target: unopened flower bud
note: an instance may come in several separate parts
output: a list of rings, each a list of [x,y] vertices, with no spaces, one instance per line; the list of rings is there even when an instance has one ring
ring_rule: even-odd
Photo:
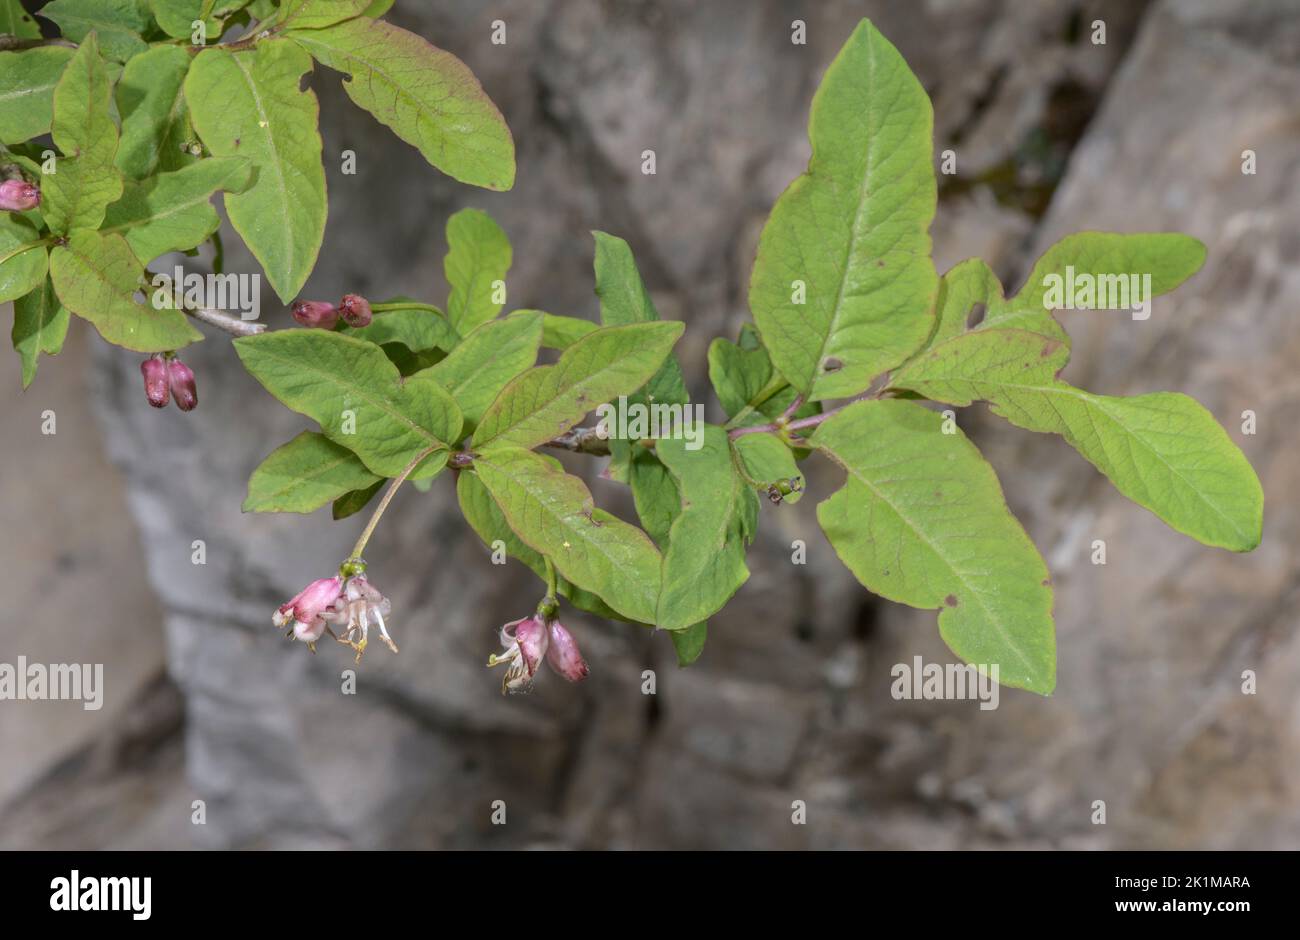
[[[548,665],[556,672],[571,682],[579,681],[587,676],[589,669],[571,633],[558,621],[552,621],[549,625],[550,642],[546,655]]]
[[[345,294],[339,305],[339,313],[347,325],[354,328],[361,328],[369,325],[372,320],[372,313],[370,305],[366,299],[356,294]]]
[[[169,403],[169,386],[166,362],[156,355],[143,361],[140,366],[144,381],[145,392],[149,404],[156,408],[163,408]]]
[[[194,373],[191,369],[177,358],[172,358],[167,364],[169,385],[171,393],[178,408],[185,412],[193,410],[197,405],[197,393]]]
[[[20,179],[13,179],[0,183],[0,210],[9,211],[26,211],[40,206],[41,194],[37,186]]]
[[[296,300],[291,307],[291,312],[294,319],[303,326],[331,330],[337,323],[339,312],[333,305],[322,301],[312,301]]]

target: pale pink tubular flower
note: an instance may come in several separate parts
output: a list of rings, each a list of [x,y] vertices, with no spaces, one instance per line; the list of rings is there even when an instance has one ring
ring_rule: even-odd
[[[571,633],[559,621],[535,615],[502,625],[499,638],[506,652],[498,656],[494,654],[489,657],[488,666],[507,665],[502,685],[502,693],[528,691],[543,657],[553,670],[571,682],[579,681],[587,676],[589,670]]]
[[[306,643],[314,653],[315,643],[328,628],[323,615],[340,596],[343,586],[343,579],[337,576],[312,582],[290,601],[278,608],[272,619],[273,625],[283,627],[292,623],[290,635]]]
[[[342,591],[328,609],[320,615],[328,623],[343,627],[339,641],[352,647],[357,652],[356,661],[360,661],[368,643],[368,631],[371,623],[378,627],[381,639],[395,654],[399,650],[388,633],[384,617],[391,612],[391,602],[369,583],[363,575],[355,575],[348,578],[344,584]]]

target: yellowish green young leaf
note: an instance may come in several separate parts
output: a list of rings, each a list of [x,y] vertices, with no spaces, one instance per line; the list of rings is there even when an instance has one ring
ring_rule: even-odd
[[[493,498],[511,530],[534,551],[552,560],[558,572],[579,588],[593,592],[622,616],[639,623],[655,624],[661,555],[643,531],[596,507],[590,491],[580,478],[567,474],[553,460],[521,448],[501,446],[480,455],[474,462],[474,471]]]
[[[192,41],[194,34],[193,24],[198,20],[204,23],[204,45],[215,44],[221,36],[225,19],[249,4],[249,0],[149,0],[152,12],[162,30],[172,37]]]
[[[475,473],[463,472],[457,478],[457,491],[460,508],[467,521],[486,546],[496,551],[498,541],[504,547],[508,557],[521,561],[545,582],[547,576],[543,557],[518,538],[510,528],[501,510]],[[576,607],[606,619],[624,620],[628,619],[611,608],[595,594],[577,587],[561,576],[557,576],[557,592]],[[543,457],[558,470],[563,470],[552,458]]]
[[[890,600],[923,609],[939,609],[939,631],[950,648],[964,660],[988,670],[997,665],[999,682],[1048,695],[1054,688],[1056,659],[1052,610],[1053,596],[1047,568],[1024,530],[1008,509],[994,471],[962,433],[944,433],[942,416],[913,402],[887,399],[856,402],[821,423],[811,442],[846,471],[846,485],[818,506],[818,520],[840,559],[868,589]]]
[[[51,128],[54,90],[74,52],[71,48],[53,46],[16,51],[0,52],[0,143],[7,144],[22,142],[49,132]]]
[[[280,8],[278,23],[284,26],[294,28],[317,28],[329,26],[365,13],[374,0],[284,0]]]
[[[487,408],[510,380],[535,363],[542,337],[542,318],[539,313],[528,316],[515,316],[485,323],[469,333],[445,358],[428,370],[456,400],[468,426],[476,425]]]
[[[596,246],[594,267],[596,290],[600,303],[601,321],[606,327],[658,321],[660,317],[644,284],[629,246],[623,239],[598,231],[593,233]],[[669,355],[658,371],[639,392],[628,397],[633,403],[650,402],[665,404],[685,404],[689,398],[680,366],[674,356]]]
[[[873,378],[904,361],[930,335],[938,283],[928,230],[936,208],[936,187],[932,165],[932,110],[927,94],[896,49],[865,19],[830,65],[813,100],[809,131],[813,153],[807,172],[793,182],[777,202],[762,233],[749,291],[750,306],[776,369],[810,401],[852,396],[866,389]]]
[[[456,180],[494,190],[508,190],[514,185],[515,167],[513,139],[501,115],[471,71],[456,56],[435,47],[421,37],[382,20],[360,16],[323,29],[291,29],[285,33],[325,66],[350,76],[343,85],[350,98],[405,141],[418,148],[428,162]]]
[[[303,432],[273,452],[255,469],[249,480],[247,495],[242,507],[245,512],[284,512],[309,513],[353,491],[367,489],[382,481],[381,477],[369,471],[361,460],[349,450],[314,432]]]
[[[134,295],[143,288],[143,268],[125,240],[118,234],[105,235],[92,231],[81,230],[72,232],[66,243],[55,247],[50,255],[50,275],[58,298],[71,312],[91,322],[107,342],[140,352],[156,352],[177,349],[203,338],[183,313],[174,309],[156,309],[137,302]]]
[[[56,172],[42,176],[42,213],[52,232],[64,234],[75,229],[95,229],[100,226],[107,206],[121,196],[123,184],[114,162],[118,144],[118,131],[110,112],[112,82],[100,53],[94,33],[86,37],[67,66],[54,91],[52,137],[63,156],[57,161]]]
[[[1068,236],[1048,249],[1034,267],[1021,290],[1006,298],[1001,285],[987,264],[978,259],[968,259],[951,268],[941,279],[936,327],[926,348],[931,348],[966,331],[971,313],[978,304],[986,307],[983,316],[972,330],[1015,329],[1032,332],[1064,344],[1068,350],[1069,338],[1050,312],[1061,307],[1054,304],[1049,285],[1071,278],[1079,282],[1085,277],[1106,285],[1107,294],[1114,291],[1122,302],[1136,304],[1140,299],[1130,289],[1136,275],[1138,292],[1150,298],[1171,292],[1199,270],[1205,260],[1205,246],[1196,239],[1177,233],[1145,233],[1131,234],[1084,232]],[[1149,288],[1142,278],[1149,275]]]
[[[1023,330],[998,328],[960,335],[934,347],[893,378],[894,386],[959,406],[986,399],[996,413],[1021,428],[1060,434],[1114,483],[1125,496],[1152,511],[1170,526],[1206,544],[1247,552],[1260,544],[1264,494],[1253,468],[1214,417],[1193,399],[1181,394],[1164,392],[1128,397],[1095,395],[1056,379],[1068,356],[1068,348],[1047,336]]]
[[[269,392],[289,408],[316,421],[329,439],[355,453],[375,475],[397,477],[421,452],[432,451],[411,476],[413,480],[433,476],[446,465],[448,445],[459,438],[462,420],[455,402],[435,379],[423,373],[403,382],[397,369],[376,344],[317,328],[268,332],[234,340],[235,349],[245,367]]]
[[[417,307],[385,311],[374,314],[370,325],[356,329],[348,329],[345,334],[377,344],[401,344],[413,353],[438,349],[449,351],[455,348],[459,340],[444,316],[427,305],[422,304]]]
[[[45,279],[40,287],[15,301],[14,306],[15,317],[11,335],[14,348],[19,355],[22,366],[22,383],[25,390],[35,378],[39,355],[56,355],[60,352],[66,335],[69,319],[68,311],[59,303],[49,279]]]
[[[661,594],[659,598],[657,625],[665,630],[682,630],[704,621],[721,608],[749,577],[744,554],[757,526],[758,501],[753,489],[743,481],[734,468],[726,430],[714,425],[706,425],[699,450],[688,449],[689,442],[678,437],[658,440],[655,452],[676,481],[681,500],[679,513],[672,524],[663,558]]]
[[[122,124],[121,139],[115,161],[119,170],[130,179],[142,180],[161,171],[178,170],[198,159],[190,150],[196,142],[183,89],[191,62],[191,54],[181,46],[159,45],[128,61],[115,90],[115,97]]]
[[[251,165],[241,157],[203,159],[179,170],[128,183],[121,199],[108,208],[101,231],[105,233],[118,232],[124,236],[138,258],[145,262],[169,252],[189,250],[201,244],[219,228],[220,220],[212,203],[212,195],[219,191],[238,192],[248,186],[251,178]]]
[[[311,57],[287,40],[260,40],[253,49],[235,52],[222,48],[205,48],[194,60],[183,85],[195,128],[213,155],[246,157],[256,166],[256,182],[241,193],[225,195],[225,204],[231,223],[262,266],[275,293],[287,304],[297,293],[313,269],[322,242],[327,212],[326,181],[321,161],[322,143],[318,128],[319,106],[314,92],[298,87],[302,76],[311,71]]]
[[[505,233],[487,213],[474,209],[462,209],[451,216],[446,227],[448,250],[444,263],[445,276],[451,287],[447,308],[448,319],[459,334],[463,335],[500,314],[504,300],[504,280],[512,262],[512,248]]]
[[[474,448],[506,446],[532,448],[568,430],[599,405],[622,395],[631,394],[656,373],[684,328],[680,322],[655,322],[597,329],[564,352],[557,363],[528,370],[510,382],[485,413],[473,437]]]
[[[563,351],[587,335],[599,328],[598,325],[588,320],[552,314],[537,310],[521,309],[512,312],[509,317],[521,317],[539,313],[543,319],[543,333],[541,345],[545,348]]]

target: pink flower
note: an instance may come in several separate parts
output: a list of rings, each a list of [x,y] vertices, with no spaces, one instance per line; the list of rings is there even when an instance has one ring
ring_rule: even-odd
[[[314,301],[296,300],[291,307],[291,312],[294,319],[303,326],[326,329],[333,329],[338,320],[339,312],[333,305],[322,301]]]
[[[141,372],[143,377],[146,396],[150,405],[156,408],[163,408],[168,404],[170,395],[166,361],[159,355],[155,354],[141,363]]]
[[[348,326],[354,328],[362,328],[369,325],[372,320],[372,312],[369,302],[363,297],[356,294],[345,294],[338,307],[339,314]]]
[[[172,358],[167,361],[167,381],[172,391],[172,397],[176,402],[176,407],[183,411],[192,411],[199,405],[199,391],[194,385],[194,370],[178,359]]]
[[[314,651],[314,644],[328,628],[323,615],[340,596],[343,586],[343,579],[337,576],[312,582],[290,601],[278,608],[272,619],[274,626],[283,627],[292,623],[290,635],[306,643]]]
[[[357,652],[356,661],[360,661],[368,643],[368,632],[371,621],[378,627],[382,641],[396,654],[398,649],[388,633],[384,619],[391,611],[391,603],[360,574],[348,578],[341,592],[326,611],[321,614],[324,621],[343,627],[339,641],[352,647]]]
[[[41,194],[38,187],[23,180],[7,180],[0,184],[0,210],[7,211],[26,211],[39,207],[41,200]]]
[[[559,621],[535,615],[505,624],[500,630],[500,640],[506,652],[499,656],[494,654],[489,657],[488,666],[507,665],[502,684],[503,693],[528,691],[543,657],[552,670],[573,683],[585,678],[589,670],[572,635]]]

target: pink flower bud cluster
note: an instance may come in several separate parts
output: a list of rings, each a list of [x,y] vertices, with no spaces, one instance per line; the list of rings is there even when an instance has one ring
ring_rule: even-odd
[[[337,307],[323,301],[297,300],[291,305],[291,312],[294,319],[303,326],[331,330],[341,318],[348,327],[359,328],[367,326],[372,322],[373,315],[369,302],[362,296],[355,294],[345,294]]]
[[[194,372],[175,356],[168,358],[161,354],[155,354],[141,363],[141,371],[147,400],[154,408],[164,408],[172,398],[179,409],[186,412],[191,411],[197,406],[197,394]]]

